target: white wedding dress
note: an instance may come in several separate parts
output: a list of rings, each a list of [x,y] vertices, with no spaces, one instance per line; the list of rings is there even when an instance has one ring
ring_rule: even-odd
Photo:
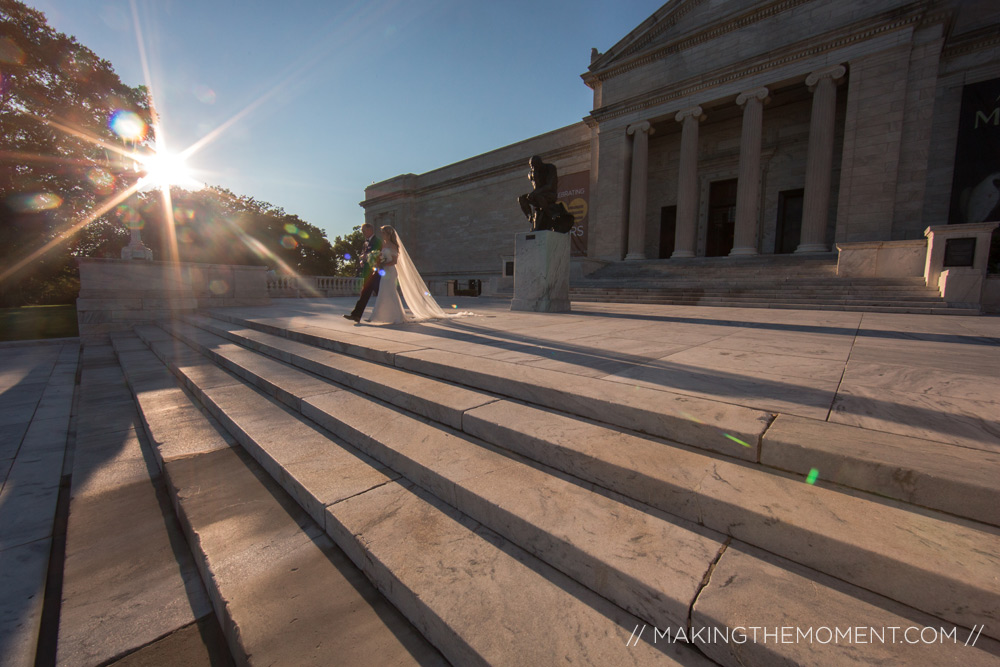
[[[389,266],[383,266],[384,274],[381,278],[378,294],[372,315],[368,321],[374,324],[392,324],[473,315],[469,312],[446,313],[436,302],[430,294],[424,282],[412,262],[401,241],[398,250],[389,243],[385,243],[381,252],[383,262],[390,262],[396,258],[396,264]],[[405,313],[399,291],[410,311],[410,316]],[[399,290],[395,289],[398,282]]]

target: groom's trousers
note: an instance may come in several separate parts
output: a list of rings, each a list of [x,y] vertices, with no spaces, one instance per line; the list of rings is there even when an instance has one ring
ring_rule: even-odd
[[[364,283],[358,300],[350,315],[355,319],[358,320],[362,317],[369,300],[373,293],[377,296],[379,288],[381,276],[377,271],[372,271],[368,278]]]

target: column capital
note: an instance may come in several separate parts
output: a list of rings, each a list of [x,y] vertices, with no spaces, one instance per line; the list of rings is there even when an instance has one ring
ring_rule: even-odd
[[[691,117],[698,121],[703,121],[708,117],[704,115],[702,106],[694,106],[680,111],[676,114],[675,119],[678,122],[683,122],[686,118]]]
[[[808,75],[805,81],[806,85],[811,89],[821,80],[827,78],[832,79],[835,85],[839,83],[842,78],[846,73],[846,68],[842,65],[835,65],[816,70]]]
[[[652,127],[649,121],[641,121],[641,122],[632,124],[628,126],[626,132],[628,135],[632,135],[638,132],[645,132],[651,135],[655,132]]]
[[[765,87],[758,88],[743,92],[736,99],[736,104],[742,107],[749,101],[755,99],[763,103],[769,102],[769,90]]]

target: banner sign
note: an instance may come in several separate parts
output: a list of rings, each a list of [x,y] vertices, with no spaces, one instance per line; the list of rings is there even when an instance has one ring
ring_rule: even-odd
[[[988,81],[966,85],[963,90],[955,157],[949,224],[972,223],[1000,220],[1000,78]]]
[[[587,256],[587,232],[589,205],[589,193],[590,179],[589,170],[566,175],[560,175],[558,179],[558,199],[574,217],[574,225],[569,233],[571,237],[571,256]]]

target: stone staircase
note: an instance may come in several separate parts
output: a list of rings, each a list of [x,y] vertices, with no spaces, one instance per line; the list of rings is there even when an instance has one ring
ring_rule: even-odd
[[[978,309],[951,306],[943,300],[936,288],[926,286],[921,277],[901,278],[838,278],[837,273],[837,254],[830,253],[810,256],[778,255],[747,258],[697,258],[681,260],[652,260],[611,264],[570,285],[571,301],[713,306],[723,306],[936,314],[978,314]]]
[[[390,604],[380,613],[398,639],[384,661],[362,642],[352,655],[369,664],[542,665],[562,663],[604,665],[707,665],[836,664],[844,662],[985,665],[1000,662],[1000,456],[639,387],[623,392],[619,383],[323,329],[283,328],[218,312],[136,329],[112,340],[235,660],[243,664],[311,656],[294,664],[324,664],[312,645],[326,632],[367,637],[371,626],[348,622],[352,606],[327,589],[331,568],[313,553],[305,577],[280,544],[313,544],[329,560],[345,555]],[[255,609],[246,581],[263,579],[275,590],[289,590],[282,603]],[[254,494],[249,506],[268,508],[280,497],[285,511],[263,509],[235,522],[232,509]],[[272,526],[274,534],[251,546],[239,531],[239,525]],[[901,633],[913,626],[944,641],[906,643]],[[812,467],[838,471],[835,482],[805,483]],[[828,632],[865,628],[865,639],[833,641]],[[868,629],[901,635],[872,642]]]

